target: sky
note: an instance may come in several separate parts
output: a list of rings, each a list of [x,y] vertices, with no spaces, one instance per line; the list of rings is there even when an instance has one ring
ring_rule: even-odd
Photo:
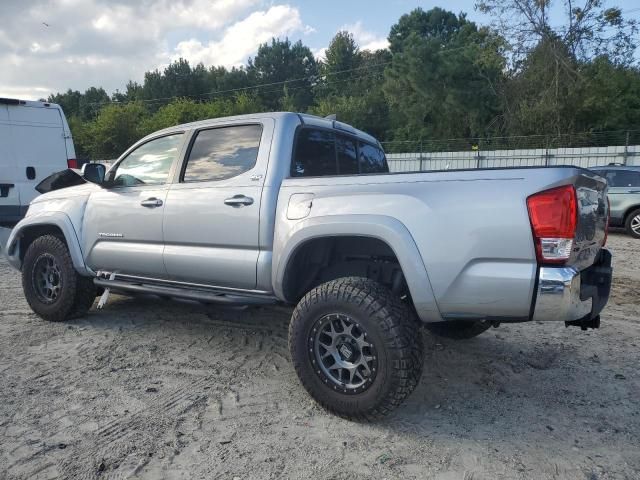
[[[195,64],[234,66],[242,65],[255,54],[259,45],[275,37],[300,40],[320,57],[331,39],[339,30],[350,30],[362,49],[385,48],[390,27],[404,14],[417,7],[427,10],[437,5],[457,13],[466,12],[471,20],[486,24],[491,20],[473,9],[474,0],[420,1],[416,0],[110,0],[1,0],[0,43],[0,97],[28,99],[46,98],[50,93],[63,92],[69,88],[83,91],[91,86],[103,86],[110,95],[117,89],[124,90],[127,80],[142,81],[145,71],[161,68],[181,57]],[[617,0],[615,4],[639,17],[638,0]]]

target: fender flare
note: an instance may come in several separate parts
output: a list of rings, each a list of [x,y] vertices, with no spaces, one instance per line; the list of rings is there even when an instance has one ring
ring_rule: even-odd
[[[5,255],[12,266],[20,271],[22,264],[22,256],[20,250],[20,240],[26,230],[32,227],[38,227],[55,226],[61,231],[64,237],[70,253],[74,267],[79,274],[86,276],[95,276],[94,272],[86,266],[77,233],[70,218],[65,213],[56,211],[52,212],[48,211],[40,214],[35,214],[27,217],[20,221],[13,229],[10,234],[6,244]]]
[[[276,233],[273,251],[273,261],[272,282],[276,296],[284,301],[284,278],[292,260],[300,247],[310,240],[325,237],[350,236],[359,236],[376,238],[384,242],[390,247],[397,257],[408,285],[414,305],[420,319],[426,322],[436,322],[442,320],[433,292],[428,274],[417,246],[406,226],[397,219],[382,215],[359,214],[355,215],[332,215],[307,218],[297,223],[284,236]]]

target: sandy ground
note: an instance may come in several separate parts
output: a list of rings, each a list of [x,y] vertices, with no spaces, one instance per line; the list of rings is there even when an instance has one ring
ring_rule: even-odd
[[[341,479],[376,478],[497,479],[640,479],[640,319],[640,242],[615,233],[608,243],[615,256],[615,281],[612,301],[604,312],[601,330],[585,332],[559,324],[525,324],[502,326],[471,340],[456,342],[436,339],[425,333],[427,352],[421,384],[404,405],[384,421],[376,424],[356,424],[328,415],[311,400],[299,384],[287,356],[286,331],[290,311],[281,307],[238,310],[166,300],[113,298],[102,312],[93,311],[82,321],[48,324],[31,313],[23,298],[18,274],[0,260],[0,478],[17,479],[48,478],[326,478]]]

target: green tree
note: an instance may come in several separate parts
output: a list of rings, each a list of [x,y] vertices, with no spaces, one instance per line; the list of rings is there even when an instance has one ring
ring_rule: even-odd
[[[505,89],[505,125],[508,132],[515,135],[556,134],[574,132],[576,127],[575,116],[579,94],[577,84],[580,76],[578,63],[560,39],[548,39],[539,43],[521,63],[519,69],[512,72],[510,80]]]
[[[104,88],[100,87],[91,87],[85,91],[80,100],[79,105],[79,110],[78,114],[81,119],[85,121],[89,120],[95,117],[95,116],[105,104],[108,104],[111,100]]]
[[[640,70],[636,67],[625,67],[614,63],[607,56],[601,56],[583,66],[580,73],[579,91],[577,97],[576,119],[577,131],[598,131],[637,130],[640,123]]]
[[[75,116],[79,115],[80,109],[80,103],[82,99],[82,95],[80,91],[68,89],[65,93],[59,93],[50,95],[46,101],[60,105],[63,111],[67,117]]]
[[[309,106],[313,104],[313,94],[312,87],[318,74],[318,65],[310,49],[299,41],[293,44],[288,39],[282,40],[273,38],[270,44],[266,43],[260,46],[255,57],[249,60],[247,71],[253,85],[265,85],[257,90],[257,95],[268,110],[276,110],[281,109],[285,95],[289,95],[288,104],[294,107],[296,111],[306,111]],[[294,79],[296,82],[286,82]]]
[[[94,121],[90,122],[82,133],[85,142],[81,147],[86,150],[92,159],[109,159],[117,157],[142,136],[141,127],[145,118],[148,114],[142,102],[132,102],[123,105],[113,104],[107,105],[102,108]]]
[[[323,75],[323,81],[320,85],[320,90],[323,96],[336,95],[348,95],[357,92],[357,86],[348,81],[357,75],[362,59],[358,46],[355,41],[352,34],[346,31],[339,31],[331,41],[325,53],[325,60],[321,65],[320,71]]]
[[[634,62],[634,54],[638,40],[638,20],[633,18],[625,18],[621,9],[615,6],[607,7],[607,0],[561,0],[563,16],[552,20],[551,12],[555,4],[554,0],[479,0],[476,4],[477,9],[493,18],[493,25],[505,38],[509,38],[514,63],[525,57],[542,42],[558,41],[565,45],[572,57],[583,62],[601,55],[606,55],[614,63],[628,65]]]
[[[501,97],[499,93],[503,79],[502,74],[505,62],[502,52],[503,40],[487,29],[478,27],[463,15],[457,15],[435,7],[428,12],[418,9],[400,18],[399,22],[392,27],[389,40],[393,55],[392,64],[385,72],[386,79],[384,89],[391,111],[394,139],[471,137],[482,136],[496,128],[501,118]]]

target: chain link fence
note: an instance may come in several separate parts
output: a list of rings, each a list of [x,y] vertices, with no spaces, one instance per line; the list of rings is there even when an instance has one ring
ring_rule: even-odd
[[[542,135],[439,140],[381,142],[387,154],[390,170],[394,172],[457,169],[492,168],[492,167],[513,168],[527,166],[547,166],[570,165],[589,167],[613,163],[631,165],[640,165],[640,131],[603,132],[548,136]]]

